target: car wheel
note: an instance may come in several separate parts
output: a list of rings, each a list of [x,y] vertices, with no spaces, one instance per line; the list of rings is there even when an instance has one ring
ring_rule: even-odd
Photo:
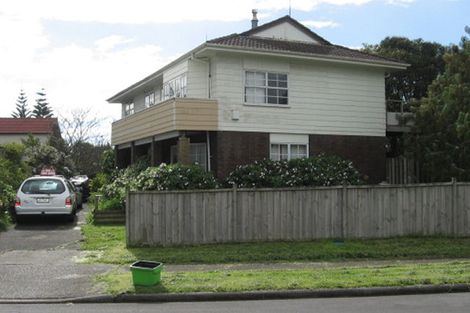
[[[72,213],[67,216],[67,221],[70,222],[74,222],[75,220],[75,216],[76,218],[75,212]]]
[[[24,220],[24,218],[22,217],[23,216],[17,215],[16,214],[15,219],[16,224],[21,224]]]

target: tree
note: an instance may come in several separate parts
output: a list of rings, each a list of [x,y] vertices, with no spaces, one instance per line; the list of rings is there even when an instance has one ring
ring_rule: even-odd
[[[31,135],[29,135],[27,139],[21,141],[25,147],[25,154],[27,162],[33,169],[33,173],[39,174],[42,168],[51,166],[55,168],[57,174],[60,174],[69,177],[72,173],[73,164],[70,158],[63,152],[48,144],[43,144],[36,138]]]
[[[102,171],[101,159],[103,154],[106,150],[110,149],[110,145],[94,145],[88,142],[76,142],[72,147],[73,152],[71,155],[71,159],[73,160],[75,167],[75,171],[79,174],[85,174],[90,177],[94,177],[98,173]]]
[[[93,117],[90,108],[86,109],[76,109],[71,112],[69,116],[61,116],[61,128],[64,139],[67,145],[71,147],[77,143],[82,142],[102,142],[102,135],[97,132],[98,127],[102,120],[96,117]]]
[[[42,88],[37,94],[36,104],[32,113],[34,118],[49,118],[53,116],[52,110],[49,105],[46,98],[46,94],[44,88]]]
[[[99,132],[99,126],[102,120],[92,115],[91,109],[77,109],[70,112],[69,116],[61,116],[60,120],[63,138],[68,150],[68,154],[73,162],[75,167],[75,172],[93,177],[102,170],[100,163],[101,157],[105,150],[110,149],[109,144],[103,140],[103,136]]]
[[[444,71],[444,63],[443,56],[447,50],[447,48],[438,43],[424,41],[420,39],[411,40],[404,37],[387,37],[377,45],[364,45],[363,51],[398,60],[410,64],[408,70],[389,73],[385,80],[386,88],[386,99],[404,101],[408,103],[415,99],[419,99],[427,95],[427,88],[438,75]]]
[[[17,118],[28,118],[31,116],[31,112],[28,110],[27,103],[27,97],[24,91],[22,90],[21,90],[17,100],[16,103],[16,111],[14,111],[11,115],[12,117]]]
[[[454,177],[460,180],[470,180],[470,41],[464,37],[459,48],[455,46],[444,56],[445,70],[429,87],[427,97],[423,98],[416,110],[415,128],[413,133],[407,138],[407,148],[419,162],[424,180],[429,182],[440,181],[447,181]]]

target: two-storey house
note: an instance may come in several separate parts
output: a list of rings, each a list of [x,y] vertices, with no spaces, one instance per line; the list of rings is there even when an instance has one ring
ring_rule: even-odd
[[[230,173],[236,166],[265,158],[277,160],[314,156],[320,153],[335,154],[353,161],[356,167],[374,183],[385,179],[386,118],[384,76],[386,72],[405,69],[406,64],[332,44],[290,17],[286,16],[258,27],[255,10],[251,30],[207,41],[156,72],[111,97],[108,102],[122,104],[122,118],[112,124],[112,145],[116,148],[118,166],[125,167],[141,157],[147,157],[152,165],[177,162],[198,164],[221,178]]]

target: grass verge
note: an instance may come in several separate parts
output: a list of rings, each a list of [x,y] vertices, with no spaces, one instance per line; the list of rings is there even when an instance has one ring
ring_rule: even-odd
[[[195,246],[161,247],[153,248],[146,247],[125,248],[125,226],[98,226],[88,224],[82,227],[84,238],[81,246],[82,250],[88,251],[85,263],[129,264],[137,260],[154,260],[165,263],[178,264],[201,263],[209,264],[224,263],[286,262],[331,261],[370,259],[391,260],[395,259],[466,258],[470,257],[470,238],[430,237],[404,237],[387,239],[367,240],[346,240],[342,242],[331,240],[320,240],[301,242],[278,242],[215,244]]]
[[[126,273],[118,272],[112,272],[98,277],[97,282],[105,284],[107,290],[110,294],[135,293],[172,293],[195,292],[224,292],[270,290],[316,289],[325,288],[348,288],[394,286],[470,283],[470,261],[457,261],[456,262],[400,265],[400,266],[370,267],[336,268],[297,270],[225,271],[195,272],[167,272],[163,270],[161,284],[153,287],[133,287],[130,271]]]

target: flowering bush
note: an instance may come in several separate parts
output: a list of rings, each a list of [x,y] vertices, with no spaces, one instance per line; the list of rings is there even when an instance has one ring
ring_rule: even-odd
[[[157,167],[150,167],[142,171],[133,167],[121,170],[117,173],[112,183],[102,186],[101,191],[105,199],[118,199],[123,203],[125,198],[127,188],[131,191],[160,190],[178,190],[201,189],[212,189],[217,187],[217,183],[212,173],[204,171],[200,166],[189,166],[177,164],[169,165],[163,164]]]
[[[352,163],[337,156],[329,156],[322,154],[312,158],[295,159],[288,161],[274,161],[266,159],[261,161],[257,161],[248,165],[239,166],[228,176],[224,182],[226,186],[236,185],[243,188],[278,187],[313,186],[328,186],[345,184],[356,185],[362,183],[360,174],[354,167]]]

